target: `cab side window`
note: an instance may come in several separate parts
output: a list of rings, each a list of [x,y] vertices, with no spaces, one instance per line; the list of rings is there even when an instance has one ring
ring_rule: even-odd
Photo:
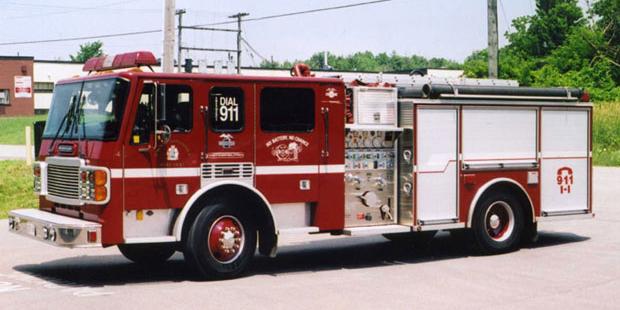
[[[192,118],[193,116],[192,110],[193,106],[192,90],[190,86],[184,85],[171,85],[169,84],[165,85],[161,84],[160,87],[165,93],[165,101],[166,119],[165,123],[170,127],[173,132],[178,132],[182,133],[191,131],[193,124]]]
[[[135,122],[132,131],[131,144],[136,145],[149,143],[150,135],[153,130],[154,122],[154,97],[153,84],[144,84],[137,108]]]
[[[244,95],[241,88],[233,87],[213,87],[209,94],[209,110],[211,129],[216,132],[239,132],[243,130],[244,126]]]
[[[309,132],[314,129],[315,119],[315,98],[314,91],[309,88],[265,88],[261,91],[260,98],[260,116],[261,130],[269,132]]]

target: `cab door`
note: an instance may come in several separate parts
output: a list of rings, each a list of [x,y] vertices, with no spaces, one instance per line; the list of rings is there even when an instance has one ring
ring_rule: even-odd
[[[315,89],[309,86],[272,83],[258,84],[256,88],[258,102],[256,110],[257,115],[256,132],[256,186],[272,204],[290,204],[282,207],[290,211],[294,208],[302,214],[309,214],[309,204],[319,201],[319,166],[321,158],[321,147],[319,137],[322,125],[317,121],[321,118],[321,110],[316,98]],[[280,206],[276,206],[276,213],[279,213]],[[291,214],[285,211],[283,213]]]
[[[252,169],[254,158],[254,92],[252,83],[223,81],[209,81],[204,83],[204,87],[207,91],[206,121],[207,143],[206,155],[203,159],[203,165],[207,165],[205,170],[207,174],[203,175],[203,186],[210,182],[214,182],[226,178],[239,179],[253,186]]]
[[[204,139],[204,132],[201,126],[203,117],[199,112],[197,103],[205,99],[201,98],[195,81],[163,80],[139,80],[137,96],[132,103],[133,107],[130,118],[131,132],[124,148],[123,162],[124,194],[124,204],[123,221],[125,239],[170,235],[168,223],[173,215],[173,209],[183,207],[192,193],[200,188],[200,159],[203,148],[199,147]],[[137,212],[144,209],[148,212]]]

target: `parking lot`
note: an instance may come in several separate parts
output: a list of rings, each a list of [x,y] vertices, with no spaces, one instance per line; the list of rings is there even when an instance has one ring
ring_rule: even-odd
[[[594,183],[595,219],[540,223],[540,241],[516,252],[494,256],[478,256],[443,232],[437,235],[428,249],[416,249],[392,243],[380,236],[360,238],[321,236],[288,238],[275,259],[257,257],[245,278],[226,281],[196,281],[178,253],[170,261],[161,267],[146,267],[133,264],[122,257],[116,248],[83,250],[72,250],[53,247],[8,233],[7,220],[0,221],[0,309],[32,309],[125,308],[146,307],[162,309],[185,308],[209,308],[246,309],[251,308],[294,309],[421,309],[453,308],[482,309],[617,309],[620,305],[620,201],[620,168],[595,168]]]

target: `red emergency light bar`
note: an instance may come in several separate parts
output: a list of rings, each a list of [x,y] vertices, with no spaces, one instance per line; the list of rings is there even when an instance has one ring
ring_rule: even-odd
[[[151,52],[145,51],[138,51],[134,52],[125,53],[112,56],[107,56],[93,57],[86,61],[83,67],[83,72],[101,71],[136,67],[145,66],[149,66],[158,64],[157,60]]]

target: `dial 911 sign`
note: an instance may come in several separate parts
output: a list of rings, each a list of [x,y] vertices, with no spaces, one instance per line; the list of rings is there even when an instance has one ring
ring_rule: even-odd
[[[235,132],[243,130],[244,116],[243,110],[244,104],[243,92],[240,88],[226,87],[214,87],[210,93],[210,106],[212,127],[215,132]]]

